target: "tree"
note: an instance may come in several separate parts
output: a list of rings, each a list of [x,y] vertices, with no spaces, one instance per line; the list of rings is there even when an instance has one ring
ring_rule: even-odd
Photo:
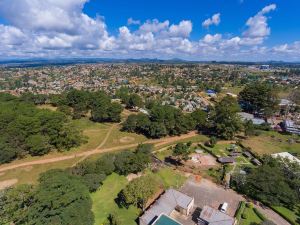
[[[247,120],[244,124],[244,131],[246,136],[251,136],[255,134],[255,127],[252,121],[253,120]]]
[[[242,126],[241,121],[238,115],[237,114],[240,110],[239,106],[234,98],[230,97],[231,96],[226,96],[219,102],[216,105],[213,113],[212,120],[214,123],[213,128],[216,135],[222,138],[227,139],[232,139],[235,135],[235,134],[241,130]]]
[[[86,185],[90,192],[94,192],[100,187],[104,180],[105,180],[106,176],[105,174],[98,174],[95,173],[91,174],[86,174],[82,177],[83,179],[83,183]]]
[[[124,151],[116,155],[115,161],[114,163],[116,172],[121,175],[127,175],[131,173],[136,173],[142,170],[136,159],[136,155],[132,152],[128,151]]]
[[[133,205],[140,208],[144,209],[149,198],[153,196],[158,190],[159,189],[159,185],[155,179],[153,177],[148,175],[149,176],[143,176],[132,181],[123,189],[119,195],[120,202],[126,205],[127,206],[132,204]]]
[[[262,202],[269,205],[273,205],[278,206],[282,205],[292,209],[294,205],[299,204],[300,200],[298,191],[299,191],[298,185],[300,180],[298,175],[296,175],[300,172],[299,165],[297,169],[291,165],[287,162],[281,161],[277,159],[273,159],[272,157],[265,157],[263,160],[263,165],[257,168],[249,170],[243,183],[237,186],[238,190],[249,196]],[[294,168],[290,169],[287,168]]]
[[[192,120],[193,119],[195,121],[196,127],[198,130],[203,130],[203,128],[205,128],[207,124],[207,113],[204,111],[198,109],[191,113]]]
[[[39,181],[40,183],[34,196],[34,202],[29,211],[28,217],[29,225],[51,225],[55,224],[66,225],[91,225],[94,223],[94,219],[92,211],[91,212],[92,202],[87,187],[82,183],[80,179],[61,170],[51,170],[41,175]]]
[[[168,134],[167,131],[167,130],[164,124],[157,122],[152,122],[149,127],[149,133],[148,133],[150,137],[155,138],[160,138],[166,136]]]
[[[137,94],[132,94],[129,96],[128,105],[127,103],[127,108],[132,108],[137,107],[139,108],[143,107],[143,101],[141,97]]]
[[[11,188],[5,190],[0,193],[0,224],[12,224],[18,225],[27,224],[28,220],[27,216],[30,209],[33,203],[33,199],[35,194],[35,188],[31,185],[21,185]]]
[[[95,172],[100,174],[102,173],[108,175],[109,175],[114,172],[115,168],[114,161],[115,163],[115,156],[110,154],[107,154],[98,159],[95,164]]]
[[[180,143],[176,144],[176,145],[173,150],[173,154],[177,156],[181,155],[184,156],[188,156],[190,152],[189,149],[190,149],[188,145],[183,143]]]
[[[249,84],[240,92],[239,96],[239,100],[244,110],[251,113],[256,113],[261,114],[267,117],[271,116],[277,109],[278,103],[278,94],[275,88],[272,86],[266,83],[258,82],[253,83]]]
[[[48,136],[44,136],[40,134],[35,134],[37,135],[32,135],[27,138],[26,140],[26,144],[29,149],[29,153],[33,156],[38,156],[43,155],[49,153],[51,149],[51,145],[49,143],[49,138]]]

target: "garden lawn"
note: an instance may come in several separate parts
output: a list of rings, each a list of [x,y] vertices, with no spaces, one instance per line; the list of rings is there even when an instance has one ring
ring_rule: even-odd
[[[269,155],[274,153],[285,152],[296,153],[300,154],[300,143],[294,143],[290,144],[287,139],[297,139],[291,135],[284,135],[277,132],[271,131],[264,131],[258,136],[251,137],[245,140],[243,140],[243,144],[247,147],[250,147],[252,150],[260,155],[268,154]]]
[[[292,221],[296,224],[300,222],[300,205],[297,207],[296,207],[294,211],[291,211],[290,209],[283,207],[279,206],[275,206],[271,207],[273,208],[281,214],[285,216],[285,217],[290,219],[290,221]]]
[[[164,189],[173,188],[178,188],[182,186],[186,180],[187,178],[177,171],[167,167],[167,168],[160,169],[157,173],[148,172],[151,174],[157,179],[159,183],[163,184],[164,188]]]
[[[96,192],[91,194],[92,199],[93,203],[92,210],[94,214],[95,218],[95,225],[100,225],[104,223],[110,213],[117,215],[121,222],[121,224],[132,225],[136,225],[135,220],[138,218],[140,211],[137,207],[130,206],[129,209],[123,208],[119,208],[115,201],[114,201],[118,194],[128,183],[127,179],[123,176],[120,176],[114,173],[112,175],[108,176],[101,187]]]
[[[262,221],[257,215],[254,211],[253,208],[251,208],[245,207],[245,209],[243,213],[247,215],[247,218],[245,219],[241,219],[239,225],[252,225],[250,224],[255,223],[260,224]]]

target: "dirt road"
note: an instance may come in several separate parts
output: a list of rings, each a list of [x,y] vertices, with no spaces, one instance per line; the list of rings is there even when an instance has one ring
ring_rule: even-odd
[[[32,161],[21,163],[0,167],[0,172],[3,172],[9,170],[27,166],[39,165],[44,164],[67,160],[69,159],[76,158],[87,157],[92,155],[122,150],[136,147],[140,143],[136,143],[134,144],[126,145],[108,148],[100,148],[104,145],[100,144],[96,149],[80,153],[75,153],[65,156],[61,156],[52,158],[42,159]],[[156,146],[160,146],[172,143],[178,141],[193,137],[197,135],[198,134],[194,131],[180,136],[168,137],[160,139],[151,140],[143,142],[144,143],[150,143],[155,145]]]

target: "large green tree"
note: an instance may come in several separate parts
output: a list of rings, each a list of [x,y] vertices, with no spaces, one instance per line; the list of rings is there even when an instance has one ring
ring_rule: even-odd
[[[28,218],[28,225],[71,225],[90,225],[94,224],[94,218],[91,210],[92,202],[87,188],[80,179],[61,170],[51,170],[41,175],[40,180],[39,178],[40,183],[34,196],[34,202],[29,211]]]
[[[213,130],[216,134],[218,136],[225,139],[232,139],[235,135],[237,133],[241,130],[242,126],[242,124],[240,118],[236,113],[240,111],[240,107],[235,99],[229,96],[225,96],[221,101],[217,103],[214,110],[212,114],[213,128]]]
[[[239,96],[239,100],[244,110],[251,113],[256,113],[261,114],[267,117],[272,115],[277,109],[278,103],[278,95],[277,91],[275,87],[269,84],[262,82],[255,82],[249,84],[240,92]]]

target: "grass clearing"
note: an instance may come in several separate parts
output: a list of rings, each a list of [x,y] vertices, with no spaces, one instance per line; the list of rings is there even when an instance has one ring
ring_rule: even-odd
[[[91,194],[93,205],[92,210],[94,214],[95,218],[95,225],[99,225],[103,224],[110,213],[116,214],[121,221],[122,224],[131,225],[136,225],[135,221],[138,217],[140,210],[137,208],[132,206],[128,209],[124,208],[119,208],[117,204],[116,204],[114,200],[118,194],[128,183],[127,179],[123,176],[120,176],[116,174],[111,174],[113,175],[108,176],[99,190]]]
[[[65,169],[72,166],[72,165],[80,159],[77,158],[61,161],[54,163],[45,164],[41,165],[36,165],[18,168],[4,172],[4,174],[0,176],[0,181],[2,181],[12,179],[18,179],[18,181],[16,184],[36,184],[40,174],[47,171],[51,169]]]
[[[252,225],[250,224],[255,223],[260,224],[262,221],[257,215],[254,211],[253,208],[245,207],[245,209],[243,213],[243,214],[247,216],[246,217],[244,220],[243,217],[240,221],[239,225]]]
[[[131,133],[120,131],[121,127],[119,126],[115,126],[117,127],[114,127],[106,143],[103,147],[104,148],[116,147],[119,146],[133,144],[137,143],[141,143],[148,140],[145,136],[136,134],[135,133]]]
[[[245,140],[243,140],[243,144],[246,146],[251,148],[252,150],[260,155],[268,154],[269,155],[274,153],[285,152],[296,153],[300,153],[300,143],[289,143],[288,140],[290,139],[294,139],[298,138],[291,135],[284,135],[277,132],[271,131],[264,131],[260,134],[262,135],[251,137]]]
[[[154,176],[154,178],[158,180],[159,183],[162,183],[165,189],[172,188],[177,188],[181,187],[184,183],[186,181],[187,177],[183,176],[179,171],[174,170],[171,168],[166,167],[159,170],[159,171],[155,173],[148,171],[146,172],[148,173],[153,176]]]
[[[295,223],[293,224],[299,224],[300,222],[300,204],[297,208],[296,206],[295,209],[293,211],[287,208],[280,206],[273,206],[272,208],[285,218],[288,218],[290,222],[291,221]]]

